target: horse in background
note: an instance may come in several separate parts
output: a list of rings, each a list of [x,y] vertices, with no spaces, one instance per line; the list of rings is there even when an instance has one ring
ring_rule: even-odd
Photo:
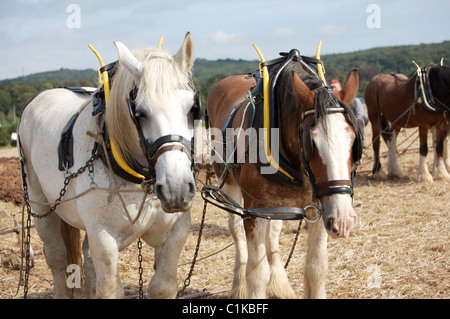
[[[443,146],[443,153],[442,157],[446,168],[449,173],[450,171],[450,122],[447,126],[446,138],[444,139]],[[439,159],[436,146],[436,130],[437,129],[433,128],[431,129],[433,145],[434,153],[433,170],[434,172],[437,168],[439,163],[438,159]]]
[[[379,153],[380,145],[380,136],[382,136],[389,149],[388,162],[388,176],[398,178],[404,178],[404,173],[398,162],[396,142],[398,134],[402,128],[408,128],[419,127],[420,157],[417,177],[417,181],[431,182],[435,179],[444,179],[449,180],[450,176],[446,169],[443,157],[444,145],[449,117],[450,97],[450,67],[443,65],[430,64],[423,70],[418,69],[417,73],[409,78],[402,74],[380,74],[371,79],[365,90],[365,99],[372,128],[373,137],[372,138],[374,154],[373,177],[377,179],[383,179],[387,177],[381,166]],[[436,158],[434,164],[433,177],[430,173],[426,161],[428,150],[427,140],[428,132],[433,127],[436,132]],[[429,100],[434,105],[427,108],[418,106],[425,103],[423,96],[419,97],[418,93],[425,86],[426,91],[422,95],[427,95]],[[426,72],[424,79],[426,85],[419,86],[422,81],[419,77]]]
[[[356,215],[352,206],[352,180],[355,152],[354,144],[359,143],[354,117],[347,106],[355,96],[358,86],[358,77],[356,69],[349,74],[343,90],[338,93],[338,102],[320,78],[306,69],[294,58],[280,73],[276,86],[276,104],[279,111],[279,139],[275,141],[279,146],[280,151],[294,168],[300,172],[297,187],[288,187],[269,181],[253,163],[247,161],[239,166],[234,167],[231,174],[226,175],[223,187],[224,192],[239,204],[242,200],[245,208],[261,208],[286,206],[295,207],[304,207],[310,203],[312,191],[322,205],[322,218],[316,223],[308,223],[308,247],[304,277],[306,298],[322,298],[326,297],[325,282],[328,267],[327,250],[327,237],[348,237],[350,231],[356,222]],[[229,214],[229,227],[236,247],[233,284],[231,298],[295,298],[295,294],[288,281],[287,275],[282,263],[279,247],[279,238],[282,226],[282,220],[269,220],[261,218],[242,218],[234,214]],[[228,125],[230,115],[234,109],[235,114],[228,127],[235,129],[242,128],[245,132],[251,125],[249,111],[239,105],[245,103],[247,93],[260,82],[250,75],[235,75],[219,81],[211,90],[207,98],[207,112],[211,127],[222,128]],[[214,163],[214,168],[219,177],[222,173],[221,163]],[[312,187],[308,183],[304,171],[307,166]],[[298,133],[301,126],[303,131],[302,139]],[[231,143],[240,143],[234,139]],[[221,145],[215,150],[220,151]]]
[[[178,258],[189,232],[191,200],[195,194],[195,180],[193,175],[191,154],[181,142],[186,141],[190,143],[193,133],[191,109],[195,104],[195,93],[192,85],[191,70],[194,62],[192,36],[188,32],[178,53],[173,56],[164,50],[151,48],[137,50],[132,52],[123,43],[115,42],[119,58],[112,81],[109,101],[102,112],[96,114],[92,95],[75,92],[62,88],[42,92],[28,103],[22,114],[18,128],[20,145],[20,153],[27,190],[37,231],[44,245],[46,259],[54,279],[54,298],[72,298],[66,283],[67,265],[66,256],[81,253],[72,249],[80,239],[80,229],[85,230],[87,235],[83,243],[84,269],[86,276],[85,290],[87,297],[108,298],[122,298],[124,294],[118,267],[118,253],[140,238],[155,249],[155,272],[148,286],[147,296],[153,298],[174,298],[177,293],[177,268]],[[73,172],[67,167],[62,170],[58,169],[58,144],[65,126],[76,113],[77,117],[73,125]],[[123,177],[115,174],[111,168],[112,157],[99,160],[99,151],[113,146],[113,140],[117,152],[130,168],[134,169],[138,180],[127,172],[122,172]],[[63,199],[75,199],[61,202],[53,211],[51,207],[69,176],[76,174],[67,185]],[[87,173],[75,173],[79,167],[84,167]],[[71,233],[60,234],[62,228]],[[106,140],[105,136],[106,129],[110,137]],[[87,190],[92,190],[80,197]]]

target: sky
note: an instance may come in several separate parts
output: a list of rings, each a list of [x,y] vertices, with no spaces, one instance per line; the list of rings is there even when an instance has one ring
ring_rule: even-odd
[[[107,63],[117,60],[117,53],[113,41],[120,41],[132,50],[144,47],[157,47],[160,35],[164,36],[163,49],[173,54],[177,53],[187,31],[191,32],[194,43],[195,57],[212,60],[229,58],[234,59],[257,60],[258,56],[252,45],[257,45],[267,60],[279,57],[278,53],[296,48],[304,55],[314,56],[318,42],[322,39],[322,54],[341,53],[386,46],[441,42],[450,39],[450,0],[310,0],[306,1],[292,0],[218,0],[127,0],[87,0],[0,0],[0,80],[14,77],[63,68],[76,69],[99,68],[99,62],[87,45],[92,44]]]

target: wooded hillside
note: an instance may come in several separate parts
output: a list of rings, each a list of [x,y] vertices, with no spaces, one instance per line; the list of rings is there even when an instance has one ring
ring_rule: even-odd
[[[450,51],[450,40],[440,43],[387,47],[383,47],[347,53],[326,55],[322,56],[326,71],[326,77],[328,81],[335,78],[343,82],[350,71],[355,68],[359,69],[360,82],[359,95],[363,97],[366,84],[373,76],[379,73],[399,72],[409,76],[416,70],[411,61],[415,60],[419,65],[424,66],[429,63],[438,63],[442,57],[447,58]],[[66,85],[97,86],[98,77],[97,70],[88,69],[84,70],[72,70],[63,68],[56,71],[43,72],[17,78],[0,81],[0,146],[9,143],[9,134],[16,129],[17,119],[20,114],[25,103],[34,94],[44,90]],[[202,59],[196,59],[193,73],[196,87],[201,91],[203,102],[213,84],[224,77],[234,74],[251,72],[258,68],[258,61],[223,59],[213,61]],[[281,48],[281,50],[287,50],[290,48]],[[278,58],[274,56],[266,59]]]

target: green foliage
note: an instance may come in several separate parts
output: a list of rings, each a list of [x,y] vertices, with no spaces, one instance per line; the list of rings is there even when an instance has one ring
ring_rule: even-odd
[[[342,83],[344,82],[348,73],[354,68],[358,68],[360,80],[359,94],[364,96],[365,87],[372,77],[380,73],[402,73],[409,76],[417,69],[412,62],[412,60],[416,61],[419,65],[423,67],[430,63],[439,63],[442,57],[450,59],[448,55],[450,51],[450,41],[445,41],[441,43],[399,46],[377,48],[348,53],[340,54],[323,55],[322,59],[324,62],[326,70],[326,77],[328,81],[336,78]]]
[[[196,59],[193,70],[193,76],[195,80],[196,88],[201,91],[202,105],[203,110],[206,105],[206,98],[212,86],[226,77],[236,74],[240,74],[252,72],[258,68],[258,61],[248,61],[240,59],[239,60],[225,59],[221,59],[213,61],[204,59]]]
[[[10,134],[16,130],[18,119],[26,102],[34,95],[42,91],[58,87],[62,87],[66,85],[89,86],[96,86],[97,76],[97,71],[93,70],[84,70],[80,71],[74,70],[62,69],[58,71],[46,72],[31,75],[14,79],[6,80],[0,82],[0,146],[4,146],[10,144]]]

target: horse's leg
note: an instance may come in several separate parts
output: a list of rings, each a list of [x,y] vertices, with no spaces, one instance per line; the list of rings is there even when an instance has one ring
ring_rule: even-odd
[[[67,269],[66,250],[63,239],[60,234],[61,220],[57,214],[53,213],[49,216],[41,219],[35,219],[35,227],[44,245],[44,250],[46,261],[51,271],[53,278],[54,291],[53,295],[55,299],[62,299],[73,298],[67,286],[66,279]],[[50,208],[47,206],[39,206],[37,205],[33,207],[33,212],[39,214],[45,213]],[[36,199],[37,198],[31,195],[30,198]]]
[[[372,127],[372,145],[374,153],[374,163],[372,171],[372,175],[374,179],[380,179],[378,180],[386,179],[387,177],[381,166],[380,159],[380,153],[379,155],[381,141],[380,134],[381,130],[380,129],[380,124],[378,120],[379,119],[371,121]]]
[[[229,214],[229,220],[228,220],[230,232],[234,241],[235,249],[235,259],[233,272],[234,276],[230,298],[235,299],[246,299],[247,297],[246,268],[248,259],[247,242],[245,231],[242,219],[240,216],[233,214]],[[226,183],[223,187],[224,192],[238,203],[241,203],[242,199],[242,194],[238,185],[234,184],[230,184]]]
[[[307,250],[304,274],[304,298],[326,298],[325,281],[328,270],[327,242],[328,236],[322,219],[317,222],[308,224]]]
[[[155,262],[154,264],[155,272],[149,284],[147,291],[147,297],[154,299],[164,299],[175,298],[177,294],[177,267],[180,254],[188,236],[191,220],[190,213],[180,213],[182,214],[165,237],[166,239],[161,245],[155,248]],[[146,240],[145,234],[141,237]]]
[[[279,244],[279,240],[280,234],[282,229],[283,221],[279,220],[271,220],[269,227],[269,232],[267,240],[267,246],[268,250],[267,253],[269,260],[271,273],[269,285],[267,293],[268,297],[285,299],[290,298],[296,298],[295,292],[291,287],[289,283],[285,269],[281,259],[281,254]]]
[[[270,278],[270,269],[266,252],[266,240],[269,224],[268,220],[259,218],[255,219],[248,219],[244,220],[244,225],[246,232],[248,251],[248,260],[246,272],[248,294],[248,298],[255,299],[263,299],[267,298],[267,290]]]
[[[426,162],[426,157],[428,153],[427,137],[428,133],[428,128],[424,126],[419,126],[419,133],[420,149],[419,154],[420,152],[420,157],[418,170],[417,181],[420,182],[433,182],[433,178],[429,171],[428,166]]]
[[[83,266],[85,277],[85,298],[90,299],[95,298],[96,292],[96,277],[94,265],[92,259],[89,248],[88,237],[86,233],[82,248],[83,252],[84,260]]]
[[[393,177],[402,178],[404,177],[404,173],[400,165],[399,164],[397,156],[397,137],[400,130],[395,128],[390,131],[392,132],[391,133],[390,138],[386,140],[386,143],[388,147],[388,176]]]
[[[444,141],[443,158],[448,172],[449,170],[450,172],[450,136],[448,132],[447,135]],[[448,126],[447,129],[450,129],[450,126]]]
[[[120,279],[118,268],[118,261],[119,253],[116,240],[111,236],[109,231],[98,222],[92,222],[93,228],[87,228],[87,232],[89,237],[89,248],[94,264],[96,276],[96,297],[100,299],[119,299],[123,298],[124,294],[123,288]]]
[[[433,176],[434,180],[439,180],[441,179],[446,180],[450,180],[450,176],[446,168],[444,158],[444,147],[447,145],[444,145],[444,141],[446,138],[446,124],[434,128],[436,140],[434,144],[435,154],[435,159],[434,163]]]
[[[46,261],[52,273],[54,290],[53,295],[55,299],[63,299],[72,298],[66,283],[66,275],[67,267],[66,250],[63,239],[60,232],[61,226],[61,218],[54,212],[47,217],[43,218],[36,218],[34,219],[36,229],[39,236],[43,242]],[[35,201],[48,202],[42,191],[36,175],[35,174],[33,169],[29,165],[26,166],[27,172],[28,190],[30,199]],[[50,207],[46,205],[31,204],[33,213],[40,215],[48,211]]]

